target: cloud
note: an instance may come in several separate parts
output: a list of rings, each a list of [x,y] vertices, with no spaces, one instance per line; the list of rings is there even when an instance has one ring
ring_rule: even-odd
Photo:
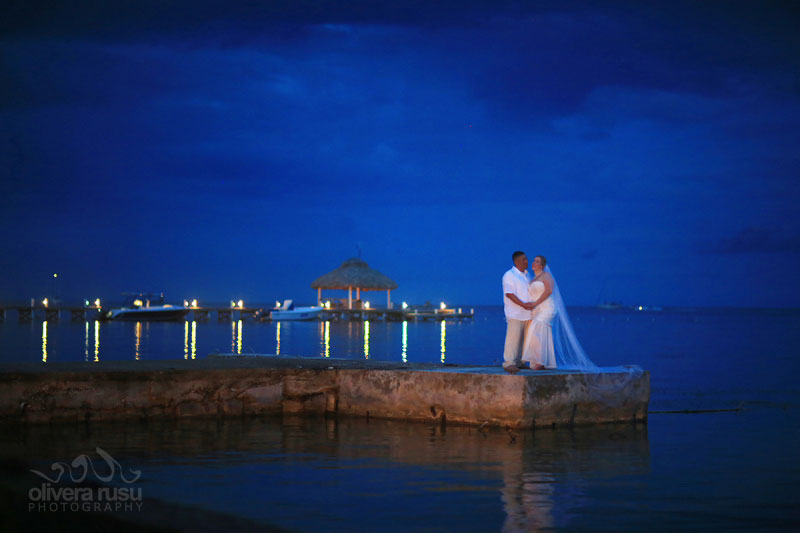
[[[425,0],[407,0],[403,2],[366,0],[274,0],[263,2],[232,0],[223,4],[215,0],[178,0],[167,2],[156,0],[118,1],[83,3],[79,9],[58,0],[11,0],[5,3],[4,17],[0,21],[0,34],[18,37],[49,35],[96,40],[115,40],[150,39],[158,37],[191,41],[197,38],[204,40],[213,38],[221,44],[235,46],[261,39],[277,40],[295,38],[303,34],[302,28],[312,25],[323,25],[331,30],[342,31],[348,24],[377,24],[428,27],[432,28],[457,25],[476,25],[500,12],[513,14],[549,11],[551,7],[533,5],[519,8],[513,0],[448,0],[436,2]]]
[[[700,246],[702,252],[710,254],[728,255],[733,254],[760,253],[800,253],[800,233],[789,234],[785,230],[763,227],[748,227],[734,235],[709,245]]]

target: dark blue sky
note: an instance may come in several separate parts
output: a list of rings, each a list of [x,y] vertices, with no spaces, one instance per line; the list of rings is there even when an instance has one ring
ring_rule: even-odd
[[[397,300],[500,305],[500,280],[514,249],[546,254],[569,304],[592,304],[613,298],[631,304],[768,306],[800,306],[800,186],[800,16],[792,3],[746,2],[557,2],[404,2],[399,6],[386,2],[145,2],[114,3],[10,2],[0,18],[2,73],[0,112],[0,302],[49,295],[57,271],[61,296],[114,299],[127,290],[165,290],[172,299],[271,301],[277,299],[314,300],[310,282],[361,250],[363,259],[398,282]]]

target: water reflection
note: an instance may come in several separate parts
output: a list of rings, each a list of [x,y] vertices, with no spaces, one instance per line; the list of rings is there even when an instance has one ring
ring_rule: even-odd
[[[446,321],[442,319],[440,328],[441,330],[440,338],[440,342],[441,362],[444,363],[446,358]]]
[[[319,343],[319,350],[320,356],[324,357],[324,322],[320,321],[317,325],[318,325]]]
[[[366,359],[369,359],[369,354],[370,354],[369,350],[370,348],[369,344],[370,338],[370,323],[368,320],[364,322],[364,355]]]
[[[97,362],[99,361],[100,341],[100,322],[96,320],[94,324],[94,334],[95,338],[94,349],[94,361]]]
[[[231,333],[232,337],[231,346],[231,353],[240,354],[242,353],[242,321],[240,318],[239,320],[231,322]]]
[[[353,328],[354,324],[352,320],[348,320],[347,323],[347,328],[348,352],[352,353],[351,346],[352,346],[353,332]]]
[[[324,321],[324,357],[329,358],[330,356],[330,321]]]
[[[409,361],[410,343],[414,343],[415,352],[428,362],[440,361],[445,363],[447,354],[447,322],[440,322],[415,324],[410,321],[377,323],[373,320],[334,321],[336,320],[312,324],[298,323],[290,325],[312,334],[315,345],[304,350],[300,348],[298,353],[317,353],[321,357],[356,357],[360,355],[369,360],[385,353],[394,360]],[[288,338],[281,339],[281,323],[275,323],[276,331],[276,354],[280,354],[280,349],[289,350]],[[411,329],[421,332],[412,339]]]
[[[89,323],[87,320],[85,323],[85,361],[88,362],[89,360]]]
[[[503,531],[531,531],[556,527],[553,494],[556,488],[563,489],[568,478],[576,476],[582,478],[591,477],[618,480],[621,475],[643,475],[650,472],[650,458],[647,425],[615,424],[605,426],[581,427],[573,429],[545,430],[522,434],[522,447],[508,446],[498,459],[502,465],[504,485],[502,492],[502,500],[506,514]]]
[[[403,321],[402,326],[402,347],[401,356],[403,363],[407,362],[407,352],[408,330],[408,321]]]
[[[42,328],[42,361],[47,363],[47,337],[48,333],[47,328],[48,328],[48,324],[47,320],[44,320]]]
[[[507,532],[534,531],[553,528],[553,494],[556,480],[553,475],[543,472],[526,472],[513,463],[505,469],[504,478],[505,486],[502,492],[502,499],[506,513],[506,519],[503,525],[502,531]]]
[[[139,321],[137,321],[134,328],[135,344],[135,360],[140,360],[141,352],[142,323]]]
[[[90,322],[85,320],[84,327],[84,362],[90,362]],[[94,321],[94,326],[93,330],[94,338],[93,354],[94,356],[93,361],[99,361],[99,356],[100,342],[99,337],[100,325],[100,321]]]
[[[242,354],[251,351],[282,355],[289,353],[312,357],[332,358],[336,357],[373,359],[387,357],[394,361],[453,362],[453,354],[447,359],[447,350],[457,350],[460,359],[463,351],[459,341],[459,332],[453,329],[464,329],[451,323],[402,321],[396,322],[368,320],[341,321],[248,323],[248,349],[244,345],[244,320],[239,319],[208,323],[191,319],[178,322],[112,322],[85,320],[83,330],[78,327],[52,329],[52,319],[45,324],[37,320],[25,334],[31,336],[32,356],[41,361],[79,361],[120,360],[179,357],[174,350],[182,345],[183,359],[201,358],[206,354],[198,354],[198,335],[215,350],[233,354]],[[149,336],[150,327],[157,334],[152,340]],[[104,344],[100,348],[100,336]],[[408,354],[413,348],[414,356]]]
[[[191,335],[191,357],[193,360],[196,359],[196,329],[197,323],[194,319],[192,322]]]
[[[76,431],[72,425],[30,425],[0,434],[0,448],[5,456],[21,456],[40,469],[56,460],[66,461],[92,450],[100,441],[110,453],[126,457],[125,465],[148,472],[161,497],[170,500],[199,485],[205,489],[194,493],[195,504],[215,511],[235,511],[240,517],[268,521],[292,530],[320,530],[325,524],[338,523],[339,529],[366,530],[363,514],[344,502],[355,501],[367,491],[378,504],[370,512],[371,523],[394,523],[398,530],[420,530],[533,531],[545,528],[569,528],[571,509],[580,506],[588,481],[607,490],[616,490],[623,478],[641,477],[651,471],[647,426],[621,425],[529,432],[520,431],[512,442],[504,429],[477,430],[473,428],[378,420],[302,418],[285,417],[281,420],[247,419],[155,421],[106,424],[88,423],[84,431]],[[412,513],[388,502],[396,501],[399,495],[407,505],[428,512]],[[336,486],[337,498],[329,503],[331,486]],[[308,502],[318,502],[313,513],[308,513]],[[459,507],[457,516],[441,510]],[[230,495],[235,493],[238,504],[232,509]],[[273,460],[264,461],[264,450],[269,450]]]

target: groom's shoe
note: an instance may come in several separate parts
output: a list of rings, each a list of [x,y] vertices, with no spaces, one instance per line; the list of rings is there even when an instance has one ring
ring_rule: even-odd
[[[529,362],[521,362],[516,365],[518,369],[523,370],[532,368],[531,367]]]
[[[517,366],[512,364],[513,365],[505,366],[504,365],[503,369],[510,374],[515,374],[519,372],[519,368]]]

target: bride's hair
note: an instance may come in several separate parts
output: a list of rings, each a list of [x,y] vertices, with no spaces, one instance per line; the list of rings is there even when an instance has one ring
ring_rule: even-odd
[[[542,266],[543,268],[546,267],[547,263],[545,256],[541,255],[536,255],[534,259],[537,257],[541,259]]]

